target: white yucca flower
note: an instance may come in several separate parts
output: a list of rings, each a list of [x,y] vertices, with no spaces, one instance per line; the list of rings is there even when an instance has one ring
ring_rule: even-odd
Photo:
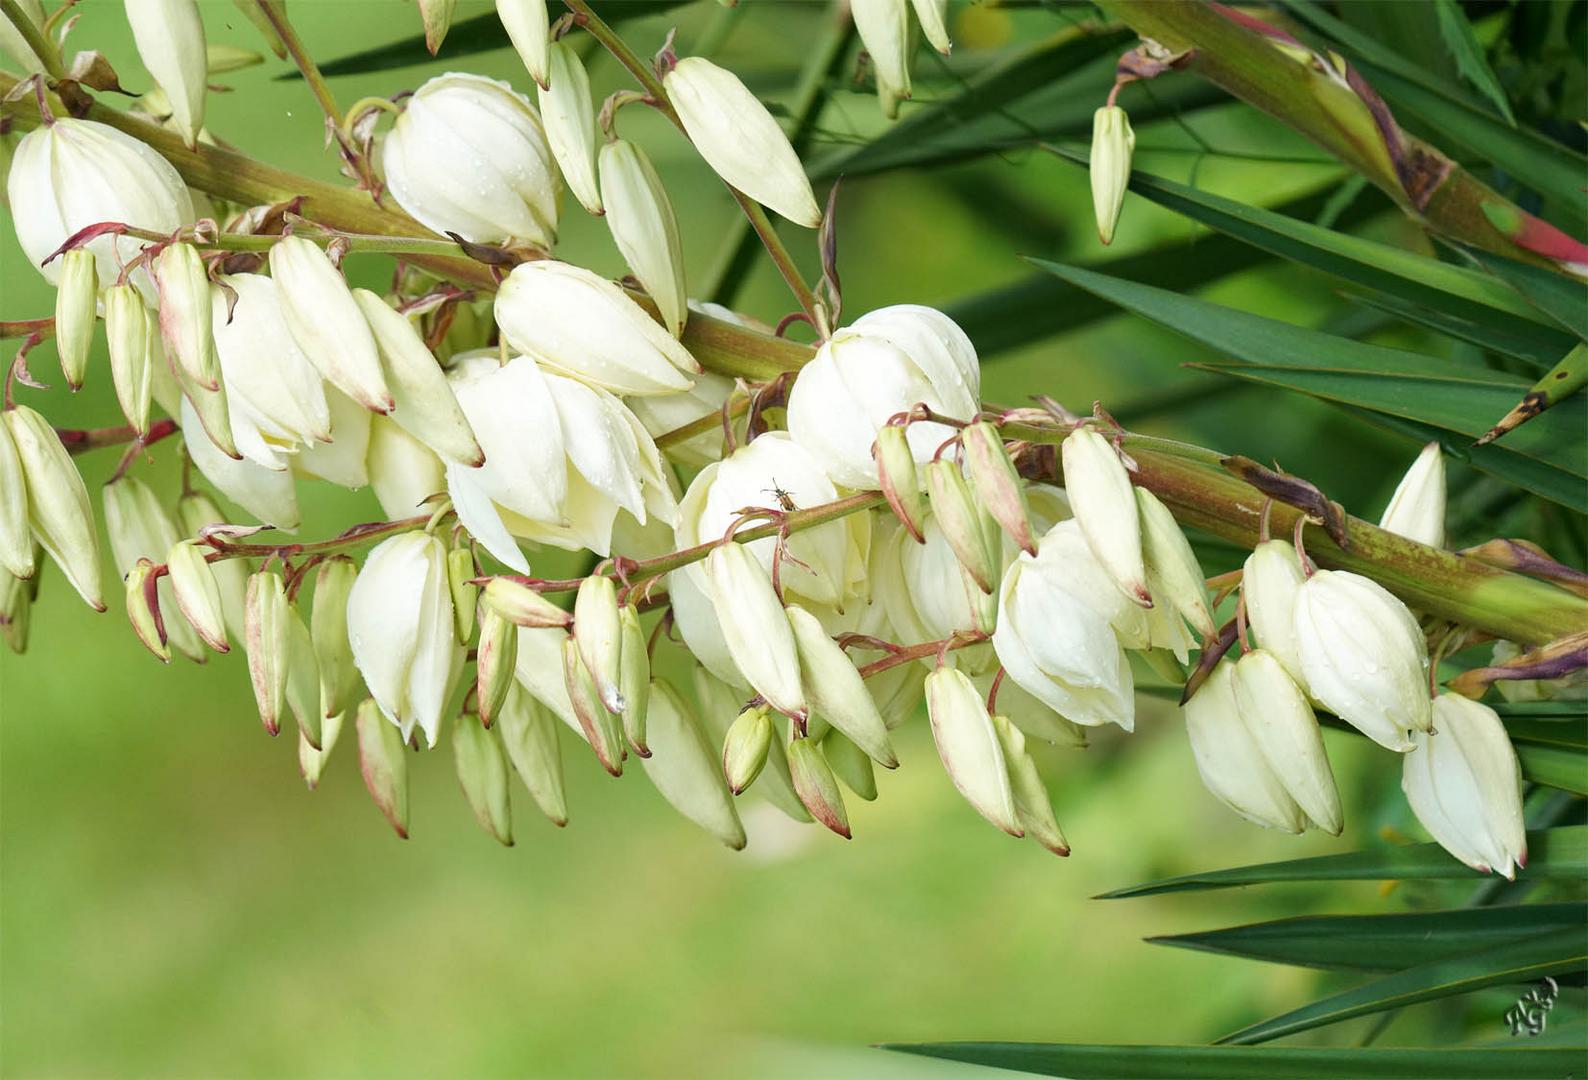
[[[628,266],[656,304],[666,326],[675,338],[681,334],[688,315],[686,282],[678,224],[666,190],[645,152],[637,144],[616,138],[601,147],[599,158],[601,196],[609,229]]]
[[[1338,836],[1343,826],[1339,796],[1324,748],[1317,719],[1301,691],[1273,655],[1259,648],[1246,653],[1234,666],[1233,691],[1243,726],[1288,794],[1320,829]]]
[[[1412,732],[1413,749],[1403,757],[1403,791],[1420,822],[1441,846],[1469,867],[1513,879],[1517,869],[1525,865],[1527,854],[1519,764],[1502,722],[1492,708],[1457,694],[1444,692],[1432,704],[1434,732]]]
[[[551,42],[549,53],[548,86],[536,88],[548,143],[569,189],[588,212],[599,215],[603,212],[601,188],[597,178],[597,129],[589,79],[579,55],[564,41]]]
[[[189,147],[195,146],[203,124],[208,65],[205,30],[196,0],[125,0],[125,7],[140,59],[165,93],[174,126]]]
[[[393,399],[385,381],[375,340],[344,278],[323,249],[303,237],[285,236],[270,247],[269,268],[276,283],[281,312],[291,335],[301,351],[327,381],[368,410],[381,413],[392,411]]]
[[[1220,801],[1242,817],[1258,825],[1298,834],[1305,830],[1308,819],[1266,759],[1240,715],[1234,688],[1235,662],[1227,660],[1219,662],[1182,711],[1196,766],[1205,786]]]
[[[537,84],[543,87],[549,85],[549,45],[549,19],[546,0],[496,0],[496,12],[526,69]]]
[[[1258,544],[1245,561],[1242,574],[1241,592],[1248,622],[1260,646],[1275,656],[1291,677],[1305,690],[1306,683],[1297,646],[1294,619],[1295,600],[1305,576],[1297,552],[1289,541],[1269,540]]]
[[[1075,519],[1098,561],[1106,568],[1119,589],[1129,598],[1144,607],[1152,607],[1151,594],[1147,586],[1138,505],[1126,468],[1111,440],[1090,427],[1077,428],[1060,445],[1066,491]]]
[[[409,434],[388,417],[374,417],[371,422],[366,460],[366,467],[375,496],[387,518],[394,519],[412,516],[423,512],[427,498],[446,491],[445,465],[436,453]]]
[[[631,397],[626,403],[654,438],[700,419],[707,415],[719,413],[735,387],[733,379],[710,372],[704,372],[694,377],[694,384],[690,389],[672,394]],[[723,450],[723,436],[719,426],[668,448],[668,456],[683,463],[699,466],[721,459]]]
[[[1379,522],[1380,527],[1398,535],[1435,547],[1443,547],[1445,539],[1446,491],[1445,467],[1440,443],[1434,441],[1427,444],[1397,486]]]
[[[266,466],[248,458],[233,459],[226,454],[205,434],[203,426],[190,401],[183,397],[178,404],[178,423],[189,436],[185,441],[185,447],[195,467],[223,494],[261,522],[286,530],[295,529],[300,521],[292,475],[287,468]]]

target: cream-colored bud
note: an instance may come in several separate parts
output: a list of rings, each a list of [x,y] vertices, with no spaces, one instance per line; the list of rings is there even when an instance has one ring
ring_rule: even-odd
[[[959,464],[945,458],[927,463],[925,470],[928,491],[934,516],[956,557],[983,593],[991,593],[997,586],[1001,560],[987,515],[973,495]]]
[[[794,147],[767,109],[733,73],[700,56],[681,59],[663,80],[665,89],[690,139],[711,168],[728,184],[795,223],[812,228],[819,226],[823,216]]]
[[[106,534],[109,539],[114,564],[119,572],[128,573],[141,557],[162,563],[180,538],[176,524],[154,491],[139,478],[125,476],[106,485],[102,490]],[[170,617],[165,624],[164,635],[178,652],[196,661],[202,661],[206,655],[203,642],[191,626],[180,617],[172,579],[162,576],[158,585],[158,608]]]
[[[321,724],[320,745],[318,749],[310,743],[304,731],[300,727],[298,745],[298,757],[300,772],[309,790],[316,790],[332,751],[337,743],[348,714],[343,714],[323,718]]]
[[[1458,859],[1481,872],[1494,872],[1514,881],[1516,870],[1526,864],[1527,852],[1519,764],[1502,721],[1492,708],[1454,693],[1444,693],[1432,705],[1434,732],[1413,732],[1414,749],[1404,757],[1402,787],[1416,816],[1437,842]]]
[[[1149,490],[1137,487],[1135,493],[1137,501],[1147,584],[1154,598],[1185,617],[1206,639],[1214,637],[1217,632],[1207,594],[1204,575],[1189,542],[1168,508]]]
[[[31,578],[35,571],[34,543],[30,529],[27,485],[23,464],[7,423],[0,423],[0,565],[10,577],[21,579]]]
[[[597,131],[588,75],[577,54],[565,41],[554,41],[549,48],[548,87],[537,87],[538,100],[548,142],[565,181],[576,198],[589,213],[603,214],[601,191],[597,178]]]
[[[546,0],[496,0],[496,11],[527,71],[539,86],[549,86],[550,69],[549,48],[549,21]]]
[[[560,828],[568,820],[556,720],[547,709],[519,684],[511,687],[494,725],[499,732],[510,761],[542,813]]]
[[[479,575],[479,569],[472,550],[467,547],[458,547],[447,550],[446,563],[448,588],[453,607],[455,637],[459,645],[467,645],[473,633],[474,623],[481,591],[474,581]]]
[[[97,611],[107,610],[101,586],[98,537],[86,488],[69,454],[47,419],[28,406],[18,405],[1,413],[25,479],[29,526],[35,539],[58,565],[84,600]]]
[[[537,591],[510,578],[493,577],[484,585],[483,596],[486,604],[496,609],[518,626],[536,628],[569,626],[573,618],[571,613],[557,606]]]
[[[319,677],[319,706],[321,715],[326,718],[345,712],[355,704],[361,684],[348,636],[347,603],[357,576],[357,566],[347,556],[334,556],[321,564],[316,574],[313,602],[309,629]]]
[[[681,334],[688,316],[686,280],[678,224],[666,190],[644,150],[628,140],[617,139],[602,145],[599,155],[600,188],[609,229],[628,266],[656,304],[664,324],[675,338]]]
[[[1066,856],[1071,852],[1054,815],[1048,791],[1025,745],[1025,736],[1008,718],[995,714],[990,719],[998,737],[1008,771],[1012,798],[1019,823],[1026,834],[1056,855]]]
[[[612,579],[601,575],[592,575],[583,579],[576,594],[574,609],[573,637],[578,645],[581,657],[595,684],[603,705],[613,714],[622,714],[624,707],[620,686],[620,651],[622,640],[615,584]]]
[[[870,57],[884,114],[890,119],[897,115],[899,99],[911,97],[909,6],[907,0],[851,0],[851,13],[862,44]]]
[[[982,697],[966,674],[955,668],[939,668],[926,677],[926,696],[929,720],[938,753],[951,780],[964,798],[988,821],[1014,837],[1023,835],[1015,805],[1002,745]]]
[[[873,450],[880,487],[896,517],[918,543],[925,543],[923,528],[926,509],[914,458],[904,427],[890,424],[879,428]]]
[[[372,291],[356,288],[352,294],[368,323],[380,355],[384,376],[394,404],[388,416],[406,431],[444,457],[472,467],[484,464],[484,455],[442,369],[411,322]]]
[[[296,721],[300,736],[314,748],[323,746],[323,718],[320,707],[320,679],[317,659],[310,632],[296,608],[289,604],[287,609],[288,641],[287,677],[285,699]]]
[[[1397,486],[1379,523],[1380,528],[1433,547],[1443,547],[1445,542],[1446,490],[1445,468],[1441,447],[1436,440],[1427,444]]]
[[[1244,562],[1241,590],[1247,620],[1261,647],[1274,655],[1292,678],[1305,690],[1306,684],[1296,643],[1293,615],[1296,596],[1305,578],[1296,550],[1287,540],[1270,540],[1258,544]]]
[[[1193,755],[1204,785],[1219,801],[1253,824],[1299,834],[1307,827],[1307,816],[1285,789],[1285,785],[1270,766],[1240,713],[1235,691],[1236,664],[1228,659],[1219,662],[1183,710]]]
[[[754,706],[741,711],[730,726],[723,741],[722,768],[730,790],[736,796],[748,788],[760,774],[768,759],[768,751],[776,731],[766,706]]]
[[[650,689],[651,702],[647,729],[651,755],[641,761],[643,770],[659,791],[677,810],[736,851],[746,845],[745,833],[716,759],[695,716],[675,689],[664,680],[655,680]]]
[[[921,26],[923,34],[934,49],[946,56],[951,52],[952,45],[946,29],[947,0],[913,0],[913,6],[917,19]]]
[[[967,469],[977,495],[987,511],[1018,546],[1034,555],[1037,549],[1025,495],[1025,486],[1010,457],[999,432],[990,422],[982,421],[964,428],[962,437]]]
[[[872,760],[868,755],[840,732],[830,728],[820,739],[821,754],[837,778],[854,794],[866,801],[874,801],[878,794]]]
[[[706,559],[706,576],[729,654],[747,681],[775,708],[788,715],[805,715],[806,705],[796,644],[789,620],[765,570],[745,545],[732,542],[715,547]]]
[[[452,741],[456,772],[465,797],[481,827],[504,846],[512,846],[508,759],[498,733],[482,725],[478,717],[464,713],[459,715],[453,726]]]
[[[368,410],[388,414],[395,406],[383,373],[375,339],[343,276],[320,247],[303,237],[287,236],[272,245],[269,256],[270,271],[277,284],[282,313],[294,342],[325,379]]]
[[[562,644],[562,667],[567,696],[580,729],[605,769],[613,776],[622,775],[625,752],[624,740],[619,719],[604,706],[594,681],[581,656],[578,643],[569,636]]]
[[[436,55],[451,25],[458,0],[417,0],[420,11],[427,51],[433,56]],[[503,843],[511,843],[509,838]]]
[[[516,626],[492,607],[488,606],[480,612],[477,652],[477,703],[480,723],[487,727],[492,726],[515,679],[518,632]]]
[[[96,261],[92,253],[82,248],[75,248],[61,256],[62,265],[55,304],[55,337],[63,375],[68,385],[75,391],[83,386],[94,334],[98,293]]]
[[[221,368],[212,333],[210,287],[206,268],[196,248],[191,244],[180,242],[167,245],[152,261],[152,272],[159,294],[158,322],[168,359],[192,381],[209,391],[219,390],[221,383]]]
[[[130,623],[139,639],[149,651],[164,663],[170,663],[171,656],[152,576],[157,568],[148,558],[141,558],[129,570],[124,581],[126,608]]]
[[[165,92],[172,112],[172,121],[188,147],[195,146],[203,124],[208,68],[205,31],[196,0],[124,0],[140,60]]]
[[[219,588],[225,626],[231,638],[240,641],[245,640],[244,611],[247,581],[250,571],[249,560],[234,558],[210,563],[210,571]],[[226,519],[212,498],[200,491],[190,491],[179,498],[177,506],[177,521],[180,532],[191,537],[197,537],[206,526],[225,523]]]
[[[807,697],[815,712],[844,734],[871,758],[886,768],[897,768],[898,761],[882,718],[859,673],[842,648],[827,632],[815,615],[797,605],[789,605],[786,614],[797,645],[801,674]]]
[[[815,739],[797,738],[788,745],[787,754],[794,789],[801,802],[813,818],[835,833],[847,839],[852,837],[844,800],[835,775],[822,753]]]
[[[1432,721],[1426,640],[1415,618],[1403,603],[1371,579],[1343,571],[1318,570],[1302,584],[1296,594],[1293,621],[1298,653],[1309,693],[1319,703],[1384,747],[1402,752],[1414,748],[1408,732],[1430,730]]]
[[[245,644],[251,681],[260,718],[267,732],[273,736],[280,731],[280,716],[285,698],[288,670],[291,614],[280,573],[263,569],[249,578],[245,603]]]
[[[1315,825],[1333,835],[1339,835],[1344,824],[1336,784],[1324,749],[1319,725],[1304,695],[1273,655],[1260,648],[1244,654],[1234,666],[1233,691],[1240,719],[1274,775]]]
[[[619,611],[620,636],[619,689],[623,703],[622,716],[624,734],[629,745],[642,757],[650,756],[646,733],[651,679],[651,667],[647,641],[636,608],[631,604],[625,604]]]
[[[1105,246],[1112,242],[1129,181],[1135,137],[1126,112],[1118,106],[1106,106],[1095,111],[1090,166],[1090,180],[1099,239]]]
[[[148,433],[153,370],[150,343],[153,332],[151,317],[138,291],[132,285],[118,284],[108,288],[104,295],[106,333],[112,379],[119,404],[124,416],[139,435]]]
[[[1147,585],[1138,508],[1128,474],[1111,440],[1090,427],[1080,427],[1060,444],[1065,487],[1075,518],[1093,553],[1125,595],[1143,607],[1152,607],[1152,598]]]
[[[195,540],[184,540],[173,546],[165,558],[174,595],[181,613],[205,643],[218,652],[229,652],[220,586],[205,556],[210,547]]]
[[[409,807],[407,765],[403,741],[396,726],[387,722],[375,701],[367,699],[358,708],[355,725],[358,742],[360,770],[370,796],[401,839],[408,838]]]

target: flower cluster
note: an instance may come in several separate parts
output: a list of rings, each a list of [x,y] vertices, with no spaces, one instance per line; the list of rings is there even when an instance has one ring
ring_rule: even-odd
[[[190,463],[235,513],[188,483],[173,507],[124,465],[103,491],[103,513],[134,632],[161,661],[242,646],[260,718],[272,735],[293,719],[303,774],[312,787],[348,725],[372,796],[405,836],[407,749],[451,743],[462,789],[484,828],[510,843],[509,777],[516,773],[547,817],[567,821],[559,741],[583,742],[614,776],[634,759],[677,810],[734,848],[747,842],[735,798],[749,790],[790,815],[850,836],[846,797],[876,798],[875,766],[899,767],[891,732],[924,708],[946,776],[968,803],[999,830],[1069,853],[1027,742],[1085,746],[1087,728],[1135,729],[1138,678],[1196,675],[1183,712],[1197,767],[1212,794],[1249,821],[1290,831],[1341,831],[1343,815],[1315,710],[1322,709],[1403,758],[1406,797],[1431,834],[1466,863],[1509,875],[1525,861],[1516,758],[1493,709],[1435,686],[1425,630],[1404,603],[1366,575],[1315,567],[1298,544],[1264,535],[1241,572],[1234,632],[1223,629],[1194,547],[1109,417],[985,407],[975,346],[946,314],[914,304],[881,308],[834,329],[821,302],[809,315],[822,340],[797,375],[748,381],[710,372],[691,342],[697,321],[765,346],[778,343],[745,318],[689,303],[678,228],[664,185],[642,149],[612,132],[621,95],[597,109],[582,63],[538,2],[497,5],[537,90],[534,102],[503,81],[447,73],[375,111],[398,116],[364,157],[344,131],[344,150],[409,217],[437,235],[413,240],[420,252],[493,265],[492,289],[465,290],[431,270],[406,267],[385,295],[348,285],[338,260],[357,238],[297,216],[298,206],[225,207],[193,192],[167,159],[121,127],[48,115],[17,146],[7,185],[21,246],[59,291],[54,324],[65,381],[82,386],[98,319],[104,320],[112,380],[135,450],[179,430]],[[103,610],[93,506],[61,435],[14,395],[10,376],[0,437],[0,609],[13,645],[22,641],[42,550],[91,606]],[[735,192],[805,227],[824,217],[793,148],[771,115],[733,74],[703,58],[662,54],[652,95]],[[191,147],[205,141],[203,27],[194,3],[129,4],[140,54],[163,90],[163,122]],[[298,477],[372,489],[389,519],[316,543],[257,543],[261,529],[296,529]],[[564,186],[586,212],[603,215],[637,289],[554,258]],[[853,4],[886,107],[909,94],[905,0]],[[1383,527],[1434,547],[1443,542],[1443,476],[1436,447],[1397,490]],[[1130,126],[1116,109],[1099,112],[1099,227],[1110,236],[1128,173]],[[542,546],[591,553],[596,570],[569,582],[534,576]],[[690,660],[687,694],[652,671],[656,650],[680,647]],[[914,0],[915,19],[945,52],[942,0]]]

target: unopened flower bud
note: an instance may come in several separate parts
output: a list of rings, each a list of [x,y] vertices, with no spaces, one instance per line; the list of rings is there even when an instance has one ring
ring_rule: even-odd
[[[424,37],[427,50],[432,56],[436,55],[451,25],[456,6],[458,0],[417,0],[424,32]]]
[[[196,436],[201,433],[208,439],[193,438],[188,445],[207,442],[214,449],[214,456],[241,462],[243,456],[237,447],[230,417],[229,404],[223,385],[210,390],[194,378],[170,356],[165,355],[165,368],[173,378],[165,379],[163,370],[160,374],[151,373],[153,379],[163,380],[167,387],[174,385],[180,389],[181,396],[177,407],[184,430]],[[165,351],[157,334],[151,333],[149,343],[150,357],[160,357]],[[164,408],[170,409],[172,394],[160,392],[159,383],[151,382],[154,394]],[[200,451],[193,451],[195,464],[210,477]],[[242,501],[217,479],[216,485],[237,501]],[[259,466],[258,472],[273,471]],[[251,466],[258,464],[250,461],[242,464]],[[155,319],[150,324],[153,331]]]
[[[538,100],[549,145],[569,188],[583,207],[592,214],[603,214],[600,186],[597,180],[597,132],[588,74],[578,56],[566,42],[556,41],[549,46],[548,87],[537,87]]]
[[[838,835],[850,840],[852,835],[842,794],[835,775],[822,754],[816,740],[809,738],[797,738],[788,745],[787,754],[794,789],[803,805],[813,818]]]
[[[659,791],[677,810],[736,851],[746,845],[746,836],[717,762],[698,721],[676,690],[664,680],[655,680],[650,687],[650,708],[647,729],[651,755],[641,761],[643,770]]]
[[[1312,823],[1332,835],[1339,835],[1344,823],[1336,784],[1324,749],[1319,725],[1304,695],[1273,655],[1260,648],[1247,653],[1235,664],[1232,687],[1240,719],[1275,777]]]
[[[175,522],[153,490],[137,477],[124,476],[106,485],[102,490],[106,533],[109,538],[114,564],[119,572],[128,573],[141,557],[162,562],[180,538]],[[172,617],[165,624],[164,635],[178,652],[196,661],[202,661],[206,655],[202,641],[189,624],[180,618],[172,580],[162,575],[158,584],[158,610]]]
[[[946,667],[933,671],[925,680],[928,715],[935,743],[946,772],[963,797],[988,821],[1014,837],[1022,834],[1001,742],[979,691],[964,672]]]
[[[98,537],[86,488],[69,454],[49,422],[35,410],[20,404],[1,413],[24,476],[30,529],[35,539],[58,565],[84,600],[98,612],[106,609],[101,586]]]
[[[1152,599],[1146,581],[1138,506],[1127,471],[1110,440],[1090,427],[1080,427],[1065,438],[1060,446],[1065,486],[1074,516],[1092,551],[1124,594],[1142,607],[1152,607]]]
[[[911,97],[910,62],[911,46],[907,0],[852,0],[851,12],[863,46],[870,57],[883,113],[889,120],[897,116],[899,99]]]
[[[619,394],[655,395],[687,390],[700,367],[690,353],[620,288],[590,271],[553,260],[540,260],[516,266],[497,293],[493,312],[510,347],[528,354],[550,367]]]
[[[946,56],[951,52],[952,44],[947,33],[945,21],[948,0],[913,0],[913,5],[917,19],[921,26],[923,34],[934,49]]]
[[[711,168],[728,184],[795,223],[814,229],[823,219],[802,164],[784,132],[765,107],[733,73],[700,56],[681,59],[663,80],[665,89],[690,139]]]
[[[335,556],[322,563],[317,571],[309,629],[319,677],[319,709],[322,717],[328,718],[353,708],[360,685],[358,673],[348,636],[348,600],[357,576],[357,569],[352,560],[344,556]]]
[[[128,572],[124,581],[126,606],[130,623],[139,639],[151,653],[164,663],[170,663],[171,656],[153,575],[157,568],[148,558],[140,558]]]
[[[245,604],[246,648],[250,677],[260,718],[267,732],[273,736],[280,731],[280,716],[285,697],[290,643],[290,612],[281,575],[272,570],[255,572],[249,579]]]
[[[546,0],[496,0],[496,11],[526,69],[537,84],[543,87],[549,85],[550,62],[549,55],[549,22]]]
[[[207,645],[219,652],[229,652],[219,584],[204,553],[210,549],[196,540],[184,540],[173,546],[165,558],[174,595],[182,615]]]
[[[314,749],[323,746],[323,718],[320,706],[320,678],[317,659],[310,632],[296,608],[289,603],[287,608],[288,638],[287,678],[285,699],[296,721],[301,738],[306,739]]]
[[[984,593],[990,593],[996,588],[1001,560],[997,551],[984,512],[975,499],[958,464],[945,458],[930,462],[925,466],[927,486],[933,513],[957,559]]]
[[[386,721],[375,701],[366,699],[358,708],[355,724],[359,750],[360,770],[369,794],[400,838],[407,839],[409,811],[407,766],[403,741],[396,726]]]
[[[1071,852],[1055,818],[1047,789],[1025,744],[1025,736],[1007,717],[994,714],[990,719],[998,737],[1008,771],[1012,798],[1019,823],[1026,834],[1056,855],[1066,856]]]
[[[685,271],[677,221],[663,185],[644,150],[632,142],[618,138],[602,146],[599,155],[601,197],[611,234],[626,263],[658,307],[663,323],[675,338],[681,334],[688,315]]]
[[[205,32],[196,0],[124,0],[139,56],[145,67],[164,91],[170,105],[174,125],[188,147],[195,146],[203,122],[208,70]]]
[[[866,801],[874,801],[878,795],[872,759],[841,732],[830,728],[820,739],[821,754],[834,774],[849,791]]]
[[[511,763],[542,813],[560,828],[568,821],[556,720],[547,709],[519,684],[510,689],[493,726],[498,730]]]
[[[1135,493],[1138,506],[1146,580],[1154,599],[1182,615],[1206,638],[1212,638],[1217,632],[1208,598],[1203,573],[1189,542],[1168,508],[1149,490],[1137,486]]]
[[[723,742],[722,768],[731,793],[738,795],[748,788],[760,774],[767,760],[769,747],[776,731],[766,706],[754,706],[741,711],[728,730]]]
[[[444,457],[472,467],[484,464],[484,455],[439,364],[407,317],[391,308],[381,297],[365,289],[354,289],[353,296],[368,323],[382,362],[382,369],[394,404],[389,417],[419,440]]]
[[[248,560],[243,559],[225,559],[209,564],[210,571],[218,586],[225,626],[231,638],[241,641],[245,640],[244,613],[246,589],[249,572]],[[206,526],[225,523],[225,517],[209,495],[192,490],[181,497],[177,505],[177,522],[180,533],[196,538]]]
[[[191,243],[179,242],[167,245],[152,261],[152,273],[158,289],[159,301],[158,320],[168,359],[192,381],[209,391],[219,390],[221,383],[221,367],[212,332],[210,286],[206,268],[197,250]]]
[[[706,558],[706,574],[728,652],[748,682],[777,710],[791,716],[804,715],[806,707],[795,640],[787,617],[765,569],[745,545],[731,542],[716,546]]]
[[[1385,748],[1404,752],[1414,747],[1408,731],[1430,731],[1432,719],[1426,641],[1416,620],[1403,603],[1371,579],[1343,571],[1318,570],[1296,592],[1293,621],[1299,659],[1312,698]]]
[[[1501,720],[1492,708],[1454,693],[1444,693],[1432,702],[1434,732],[1413,732],[1414,749],[1404,756],[1402,787],[1416,816],[1437,842],[1460,861],[1481,872],[1494,872],[1514,881],[1516,869],[1525,865],[1527,854],[1519,762]]]
[[[651,674],[651,667],[647,641],[636,608],[631,604],[625,604],[619,611],[620,634],[619,689],[623,703],[622,716],[623,728],[627,742],[642,758],[650,755],[646,734]]]
[[[567,637],[562,646],[562,668],[567,697],[580,729],[604,768],[613,776],[621,776],[623,769],[624,745],[620,722],[602,703],[594,681],[581,657],[579,648],[573,637]]]
[[[96,262],[93,254],[83,248],[74,248],[61,257],[62,265],[55,304],[55,332],[57,348],[63,375],[68,385],[75,391],[83,385],[95,328],[98,289]]]
[[[1379,528],[1433,547],[1443,547],[1445,539],[1446,489],[1445,469],[1440,443],[1433,441],[1427,444],[1397,486],[1379,523]]]
[[[1269,540],[1258,544],[1245,561],[1242,575],[1241,592],[1247,619],[1261,647],[1274,655],[1292,678],[1305,690],[1306,685],[1297,648],[1293,615],[1296,596],[1305,578],[1296,550],[1287,540]]]
[[[0,566],[9,576],[20,579],[31,578],[35,571],[34,543],[29,525],[27,484],[23,464],[7,423],[0,423]]]
[[[870,757],[885,768],[897,768],[898,761],[881,716],[859,673],[844,651],[813,614],[796,605],[789,605],[785,612],[796,641],[803,683],[809,701],[815,712],[845,735]]]
[[[498,733],[482,725],[478,717],[462,713],[453,725],[452,742],[456,772],[465,797],[481,827],[505,847],[513,844],[511,821],[508,760]]]
[[[1135,137],[1125,110],[1117,106],[1106,106],[1095,111],[1093,137],[1090,161],[1090,180],[1099,239],[1106,245],[1112,241],[1130,176]]]
[[[457,642],[461,645],[466,645],[473,633],[476,612],[481,590],[473,581],[479,575],[479,569],[473,553],[467,546],[447,550],[446,565],[448,587],[453,610],[454,631]]]
[[[578,645],[581,657],[594,682],[603,705],[613,714],[622,714],[624,704],[619,682],[621,677],[620,664],[621,633],[615,582],[603,575],[592,575],[583,579],[577,592],[574,607],[573,637]]]
[[[327,381],[365,408],[378,413],[391,412],[395,404],[384,377],[374,337],[343,276],[320,247],[303,237],[286,236],[272,245],[269,256],[270,271],[277,284],[282,314],[297,346]]]
[[[138,291],[132,285],[116,284],[107,289],[104,297],[106,332],[112,379],[120,407],[125,417],[140,436],[148,433],[153,370],[151,353],[152,319]]]
[[[487,727],[492,726],[507,695],[514,682],[518,634],[516,626],[492,607],[488,606],[480,612],[477,654],[477,702],[480,722]]]
[[[310,791],[317,788],[325,766],[339,738],[347,714],[340,713],[323,719],[321,727],[320,746],[317,748],[310,744],[304,732],[299,730],[298,755],[300,773]]]
[[[1031,526],[1024,485],[1005,447],[997,428],[986,420],[965,427],[962,437],[968,472],[977,494],[990,515],[1017,544],[1028,553],[1035,554],[1037,549]]]
[[[573,618],[571,613],[557,606],[537,591],[510,578],[492,577],[484,587],[484,601],[520,627],[539,628],[556,627],[561,628],[569,626]]]
[[[37,577],[27,580],[16,577],[7,571],[0,571],[0,635],[15,654],[25,653],[30,629],[32,603],[37,586]]]
[[[923,526],[926,510],[914,458],[904,426],[888,424],[879,429],[873,451],[881,489],[895,515],[918,543],[925,543]]]
[[[1240,816],[1258,825],[1298,834],[1305,830],[1308,822],[1306,814],[1286,790],[1284,783],[1271,767],[1240,714],[1234,687],[1236,663],[1229,660],[1220,661],[1183,709],[1193,755],[1203,783],[1216,798]]]

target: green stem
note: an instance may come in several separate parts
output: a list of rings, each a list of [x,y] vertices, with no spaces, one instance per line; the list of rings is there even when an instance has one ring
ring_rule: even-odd
[[[334,242],[341,242],[347,252],[435,256],[451,258],[466,258],[461,247],[453,241],[419,237],[404,237],[304,230],[294,234],[325,247]],[[248,234],[223,232],[206,239],[188,237],[188,241],[201,250],[244,252],[267,252],[283,237],[272,234]],[[123,235],[155,242],[166,242],[170,235],[128,226]]]
[[[256,0],[259,10],[274,31],[308,84],[330,125],[340,138],[342,130],[342,116],[326,80],[299,37],[278,0]]]
[[[0,0],[0,11],[12,24],[39,60],[46,74],[52,80],[61,80],[67,73],[64,67],[60,51],[40,27],[33,23],[15,0]]]
[[[408,518],[356,526],[335,537],[321,541],[279,545],[238,543],[213,536],[205,541],[216,549],[207,558],[211,561],[247,557],[288,557],[337,553],[377,539],[425,527],[431,521],[431,515],[427,514]]]
[[[37,319],[13,321],[0,321],[0,340],[18,338],[27,338],[37,333],[42,339],[54,336],[54,318],[51,316]]]

